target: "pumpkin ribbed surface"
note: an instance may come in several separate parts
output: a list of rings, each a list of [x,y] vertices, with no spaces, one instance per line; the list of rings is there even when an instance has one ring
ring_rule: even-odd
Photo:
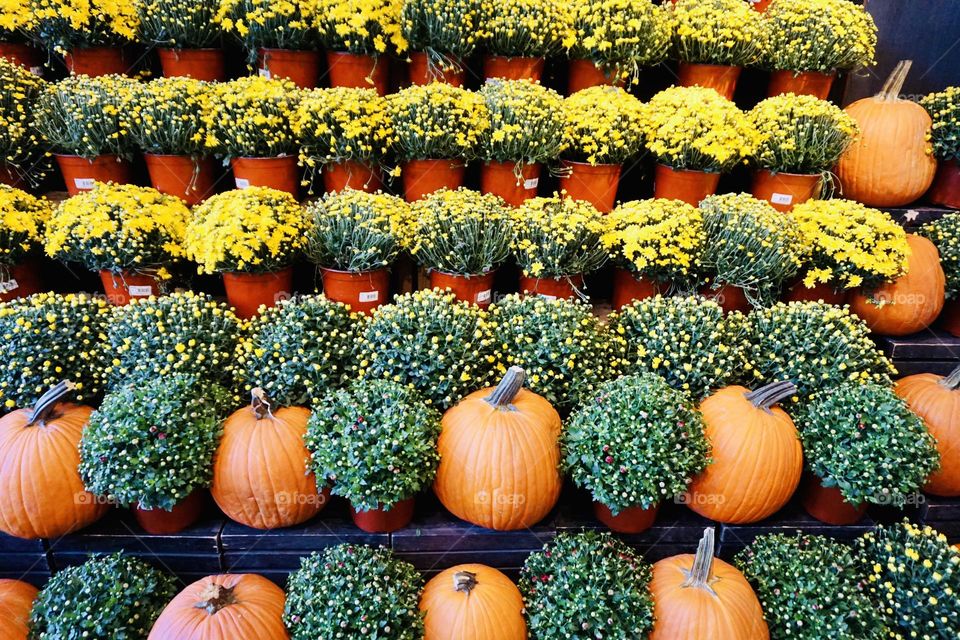
[[[0,579],[0,637],[4,640],[27,640],[29,629],[28,622],[33,603],[38,593],[38,589],[29,584],[18,580]]]
[[[941,468],[930,476],[924,490],[935,495],[950,497],[960,496],[960,390],[957,386],[960,378],[960,368],[946,378],[935,374],[923,373],[905,377],[897,382],[894,390],[908,405],[912,411],[922,418],[929,431],[936,441],[936,445],[941,457]]]
[[[479,564],[468,564],[447,569],[430,580],[425,587],[420,600],[420,608],[425,614],[425,640],[525,640],[528,636],[523,614],[523,602],[520,592],[511,580],[498,570]]]

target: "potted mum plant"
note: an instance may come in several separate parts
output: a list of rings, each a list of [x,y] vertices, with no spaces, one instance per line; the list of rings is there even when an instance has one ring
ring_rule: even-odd
[[[399,559],[387,548],[361,545],[341,544],[303,558],[299,570],[289,576],[284,621],[292,640],[311,640],[341,636],[359,638],[374,635],[385,640],[414,640],[423,637],[423,617],[419,611],[418,602],[424,579],[412,565]]]
[[[398,197],[381,193],[369,193],[348,189],[339,193],[331,193],[307,204],[307,216],[313,220],[306,238],[306,255],[320,270],[324,294],[332,300],[348,304],[352,311],[368,314],[377,307],[390,301],[390,268],[400,253],[409,218],[408,205]]]
[[[157,47],[164,77],[187,77],[204,81],[226,81],[225,56],[220,46],[222,35],[217,16],[221,0],[142,0],[138,5],[140,25],[140,37],[144,42]]]
[[[655,179],[655,197],[682,200],[697,207],[703,198],[715,193],[721,173],[729,171],[745,159],[753,155],[762,140],[745,114],[731,102],[718,95],[714,90],[697,87],[673,87],[655,95],[648,104],[644,126],[647,147],[656,158]]]
[[[651,199],[622,203],[607,217],[608,227],[601,239],[611,261],[616,265],[613,280],[613,308],[618,310],[633,302],[671,291],[689,289],[700,266],[700,260],[706,240],[702,214],[696,207],[678,200]]]
[[[132,298],[156,296],[171,277],[168,268],[184,257],[184,235],[191,211],[178,198],[162,194],[152,188],[97,183],[93,190],[69,198],[56,207],[47,224],[44,248],[49,257],[63,261],[81,263],[85,268],[99,272],[108,301],[115,305],[126,305]]]
[[[409,75],[411,84],[423,85],[438,81],[462,88],[466,74],[463,64],[475,51],[479,40],[477,34],[484,27],[481,3],[477,0],[404,0],[401,18],[402,36],[408,42]]]
[[[290,296],[293,289],[293,263],[305,246],[309,223],[303,210],[290,193],[263,187],[252,187],[215,195],[197,207],[186,229],[185,244],[187,256],[198,264],[198,273],[222,273],[228,301],[242,319],[256,316],[261,305],[272,306],[281,298]]]
[[[560,53],[565,45],[573,36],[572,15],[567,3],[548,0],[500,0],[484,8],[483,25],[483,34],[486,53],[484,57],[484,73],[486,78],[523,79],[541,81],[546,57]]]
[[[960,214],[948,214],[935,221],[928,223],[921,228],[920,233],[932,241],[937,248],[945,277],[945,304],[938,323],[951,335],[960,336],[960,279]]]
[[[311,464],[319,489],[330,486],[331,493],[349,499],[353,522],[362,530],[372,533],[388,533],[406,527],[412,519],[416,494],[432,484],[439,460],[436,444],[440,431],[440,414],[436,409],[424,403],[417,393],[408,387],[386,380],[366,380],[356,381],[347,388],[328,392],[316,400],[304,440],[311,455]]]
[[[520,291],[553,299],[562,298],[585,297],[584,275],[599,269],[608,259],[601,239],[607,225],[601,213],[589,203],[556,196],[531,199],[511,212],[513,237],[512,246],[514,256],[521,270]]]
[[[0,302],[5,302],[14,298],[25,297],[43,290],[39,268],[33,261],[41,250],[46,225],[52,211],[52,205],[44,198],[37,198],[25,192],[0,183]]]
[[[15,2],[6,3],[0,11],[0,58],[38,76],[42,74],[41,61],[37,51],[28,44],[37,27],[37,18],[33,11],[31,4],[26,0],[19,0]]]
[[[927,195],[927,199],[934,204],[939,204],[955,209],[960,209],[960,153],[960,87],[949,87],[942,91],[925,96],[920,102],[930,115],[932,123],[930,136],[934,155],[939,162],[938,169],[933,185]]]
[[[704,436],[703,421],[689,394],[672,388],[661,378],[651,373],[621,377],[601,385],[590,400],[574,411],[562,432],[563,467],[576,486],[591,492],[596,518],[615,532],[636,534],[648,529],[653,523],[662,502],[686,491],[691,479],[707,467],[711,447]]]
[[[491,79],[480,89],[490,120],[490,128],[484,133],[480,154],[484,163],[481,168],[481,191],[499,196],[512,206],[517,206],[537,195],[542,164],[555,160],[562,151],[565,116],[563,100],[555,91],[528,80]]]
[[[752,189],[753,197],[768,201],[777,211],[788,212],[795,206],[820,195],[824,179],[860,131],[856,121],[835,105],[812,96],[787,94],[769,98],[757,105],[746,115],[762,140],[749,159],[755,170]]]
[[[623,163],[641,151],[644,143],[643,128],[648,112],[640,101],[619,87],[597,86],[577,92],[564,101],[565,118],[560,187],[569,197],[590,202],[602,213],[607,213],[614,208]]]
[[[139,17],[136,4],[132,2],[99,2],[93,3],[88,0],[31,0],[31,7],[37,24],[32,33],[37,42],[51,54],[56,53],[64,56],[67,69],[71,74],[94,76],[113,74],[126,74],[131,65],[125,58],[122,46],[136,41],[139,28]]]
[[[402,166],[405,196],[408,202],[417,200],[441,188],[455,189],[462,186],[466,162],[475,156],[487,131],[491,125],[483,96],[463,89],[442,83],[432,83],[424,86],[411,86],[387,97],[388,115],[393,124],[395,135],[395,153]]]
[[[766,47],[763,58],[763,65],[773,70],[767,95],[774,96],[790,93],[811,95],[825,100],[829,94],[832,83],[838,72],[858,70],[873,65],[877,41],[877,28],[871,15],[863,6],[844,0],[821,0],[815,3],[804,0],[777,0],[764,15]]]
[[[408,251],[420,265],[428,270],[431,288],[450,289],[458,299],[486,308],[492,300],[494,278],[498,267],[510,257],[511,237],[509,226],[509,215],[503,201],[497,196],[479,193],[462,188],[455,191],[440,190],[410,205],[410,227],[406,242]]]
[[[36,129],[35,112],[37,99],[44,90],[45,84],[37,75],[0,57],[0,85],[5,88],[0,94],[0,184],[21,188],[39,183],[47,168],[46,150]]]

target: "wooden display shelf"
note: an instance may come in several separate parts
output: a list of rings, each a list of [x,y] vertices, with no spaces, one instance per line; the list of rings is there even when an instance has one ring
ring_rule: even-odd
[[[891,359],[898,370],[900,376],[929,372],[944,375],[948,374],[960,364],[960,339],[936,328],[932,328],[910,336],[898,337],[876,336],[875,341],[887,357]]]

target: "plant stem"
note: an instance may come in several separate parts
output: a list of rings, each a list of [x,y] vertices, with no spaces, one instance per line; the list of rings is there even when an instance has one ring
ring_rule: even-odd
[[[894,101],[899,100],[899,96],[907,76],[913,64],[913,60],[900,60],[886,81],[877,97],[880,101]]]
[[[768,411],[777,403],[793,395],[797,392],[797,388],[794,383],[787,381],[781,381],[766,385],[760,388],[745,394],[746,399],[750,401],[755,407]]]
[[[496,388],[490,396],[485,401],[497,408],[506,408],[510,406],[523,386],[525,379],[525,371],[521,368],[517,366],[512,366],[506,373]]]
[[[940,380],[940,384],[951,391],[956,390],[960,387],[960,365],[947,376]]]
[[[44,425],[49,420],[53,417],[53,413],[59,401],[76,388],[76,384],[69,381],[61,381],[41,396],[36,403],[30,416],[27,426],[32,426],[36,424]]]
[[[453,577],[454,589],[457,592],[464,592],[469,596],[473,589],[477,586],[478,582],[476,578],[478,574],[468,571],[460,571],[455,573]]]
[[[200,596],[201,600],[194,604],[194,608],[203,609],[210,615],[214,615],[222,609],[237,602],[234,596],[234,588],[212,583],[206,587]]]
[[[712,567],[714,559],[715,539],[715,530],[711,527],[704,529],[704,534],[699,543],[692,568],[687,574],[687,578],[680,587],[686,588],[690,587],[706,589],[713,592],[711,585],[713,581],[712,572]]]

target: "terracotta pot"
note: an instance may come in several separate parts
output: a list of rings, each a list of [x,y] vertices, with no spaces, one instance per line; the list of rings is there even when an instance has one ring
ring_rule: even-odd
[[[373,88],[382,96],[387,94],[389,81],[389,67],[388,60],[383,57],[332,51],[328,51],[327,56],[329,80],[331,87]]]
[[[766,170],[761,170],[754,173],[752,188],[752,195],[759,200],[766,200],[777,210],[783,212],[789,212],[796,206],[816,197],[820,193],[821,174],[794,174],[781,172],[776,173]]]
[[[680,200],[696,206],[706,197],[715,193],[720,179],[720,174],[693,170],[676,170],[663,164],[657,164],[655,170],[654,197]]]
[[[798,95],[812,95],[824,101],[829,95],[836,73],[804,72],[795,73],[789,70],[778,70],[771,73],[770,81],[768,87],[768,97],[776,96],[791,93]]]
[[[832,286],[825,284],[818,284],[812,288],[808,288],[804,286],[801,279],[785,289],[781,298],[784,302],[803,301],[822,301],[829,304],[838,305],[843,305],[847,297],[847,290],[836,291]]]
[[[623,82],[618,80],[615,82],[602,70],[598,67],[594,61],[587,59],[574,59],[569,62],[568,96],[581,90],[595,86],[611,85],[622,86]]]
[[[72,196],[93,189],[95,182],[122,184],[133,183],[132,171],[129,163],[116,155],[103,155],[90,159],[79,156],[62,154],[55,154],[55,158],[63,176],[68,194]]]
[[[122,49],[117,47],[91,47],[74,49],[65,55],[65,62],[69,73],[77,75],[100,76],[110,74],[126,74],[129,68]]]
[[[927,199],[932,203],[955,209],[960,209],[960,163],[956,160],[940,161],[933,185],[927,195]]]
[[[704,298],[714,301],[721,306],[725,313],[730,313],[734,311],[738,311],[744,313],[751,311],[752,307],[746,297],[742,288],[730,285],[723,285],[715,290],[708,286],[701,288],[700,293]]]
[[[194,206],[215,193],[217,178],[217,165],[210,157],[195,158],[190,156],[155,154],[144,153],[144,156],[151,181],[154,188],[162,193],[178,197],[189,206]]]
[[[115,273],[108,270],[100,270],[100,276],[103,288],[108,302],[115,306],[123,306],[128,304],[132,298],[146,298],[153,295],[157,296],[161,294],[158,278],[152,275],[127,271],[122,271]]]
[[[261,273],[225,272],[223,277],[228,303],[233,306],[238,317],[245,319],[255,317],[259,312],[260,305],[271,307],[281,300],[290,298],[293,291],[293,267],[288,267],[274,272]]]
[[[389,270],[385,268],[362,272],[350,272],[320,267],[324,295],[331,300],[349,305],[352,311],[368,314],[374,309],[389,302],[390,294],[390,279]]]
[[[10,62],[21,66],[38,76],[42,74],[42,60],[38,51],[32,47],[23,43],[5,42],[0,42],[0,58],[5,58]]]
[[[304,51],[272,48],[261,48],[258,52],[258,73],[262,76],[268,78],[287,78],[300,88],[308,89],[317,87],[320,73],[320,63],[321,57],[318,51],[308,50]]]
[[[697,86],[714,89],[723,97],[732,100],[741,71],[740,67],[721,65],[691,63],[681,62],[679,68],[679,82],[682,87]]]
[[[481,275],[467,276],[457,275],[434,270],[430,272],[430,288],[450,289],[455,295],[458,300],[469,302],[483,308],[489,307],[493,296],[493,286],[495,275],[495,270]]]
[[[520,275],[520,291],[526,294],[537,295],[547,299],[553,299],[566,298],[571,299],[580,297],[578,292],[584,289],[584,279],[582,274],[556,278],[536,278]]]
[[[752,4],[752,8],[762,13],[766,11],[770,4],[772,0],[753,0],[751,4]]]
[[[614,309],[619,310],[635,301],[638,301],[653,297],[669,288],[650,278],[638,277],[628,270],[620,267],[614,269],[612,304]]]
[[[960,337],[960,300],[947,300],[945,304],[938,321],[938,325],[953,336]]]
[[[227,77],[225,67],[225,55],[223,50],[215,48],[189,49],[167,48],[159,48],[158,51],[164,77],[187,77],[204,81],[225,81]]]
[[[405,199],[409,202],[419,200],[432,193],[442,188],[454,190],[462,186],[464,179],[465,167],[462,161],[454,160],[412,160],[404,163],[402,169]]]
[[[588,201],[602,213],[608,213],[614,209],[622,165],[602,164],[598,165],[564,160],[561,165],[565,171],[559,181],[559,188],[566,191],[566,195],[576,200]]]
[[[206,503],[204,491],[196,489],[189,496],[179,503],[170,511],[159,509],[142,509],[134,506],[133,511],[137,522],[147,533],[159,535],[166,535],[178,533],[195,523],[202,514]]]
[[[835,525],[851,525],[860,521],[866,512],[868,505],[864,503],[860,505],[852,505],[844,500],[839,489],[835,487],[828,488],[823,486],[821,480],[811,474],[807,474],[804,479],[801,502],[804,508],[809,515],[822,522]]]
[[[29,258],[22,262],[5,268],[8,278],[0,283],[0,302],[6,302],[13,299],[20,298],[44,291],[39,265],[36,260]]]
[[[414,498],[397,502],[389,511],[383,510],[382,504],[377,510],[363,511],[357,511],[351,505],[351,515],[356,526],[369,533],[390,533],[406,527],[412,521],[415,502]]]
[[[0,163],[0,184],[22,189],[26,186],[26,179],[16,170],[6,163]]]
[[[518,206],[531,198],[536,197],[541,173],[541,167],[539,163],[528,164],[524,163],[520,165],[521,178],[518,180],[515,172],[517,164],[513,162],[485,162],[481,168],[481,192],[487,194],[493,194],[499,196],[509,205]]]
[[[349,161],[328,164],[323,167],[322,173],[326,192],[339,192],[348,188],[370,192],[374,192],[381,189],[383,185],[378,170],[368,165],[359,162]]]
[[[297,156],[267,157],[246,157],[234,158],[231,162],[236,187],[240,189],[256,186],[268,187],[289,193],[298,198],[300,180]]]
[[[524,57],[506,57],[487,54],[484,58],[484,69],[485,79],[498,78],[515,80],[520,79],[528,79],[532,81],[541,81],[545,63],[544,58]]]
[[[605,525],[611,530],[619,533],[632,534],[638,534],[650,528],[655,521],[658,511],[658,505],[645,509],[638,507],[627,508],[614,515],[607,506],[599,502],[593,501],[593,507],[595,518]]]
[[[450,70],[434,69],[432,73],[429,67],[427,54],[420,52],[411,52],[409,55],[410,60],[409,67],[409,77],[412,85],[426,85],[436,81],[458,87],[464,86],[466,72],[461,65],[459,71],[452,69]]]

